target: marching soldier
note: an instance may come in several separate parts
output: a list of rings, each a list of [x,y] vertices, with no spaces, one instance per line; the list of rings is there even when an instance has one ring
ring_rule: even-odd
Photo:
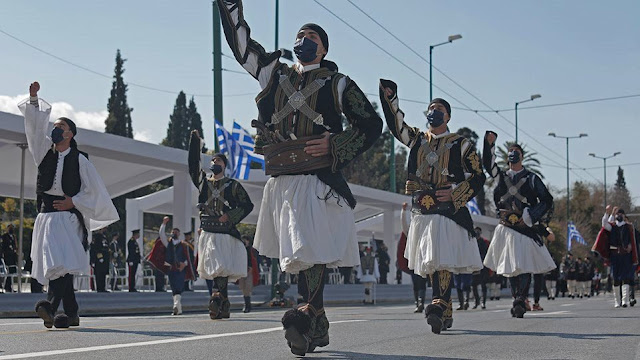
[[[539,177],[522,166],[524,151],[518,144],[510,145],[508,151],[509,170],[505,171],[499,169],[495,161],[495,142],[497,135],[489,130],[485,136],[483,156],[486,169],[492,177],[499,178],[497,186],[494,191],[494,200],[500,216],[500,223],[496,228],[484,264],[499,274],[509,278],[513,299],[512,316],[522,318],[528,307],[527,300],[532,274],[542,274],[555,268],[556,266],[540,236],[538,226],[547,212],[552,208],[553,198]],[[541,287],[541,277],[537,285]]]

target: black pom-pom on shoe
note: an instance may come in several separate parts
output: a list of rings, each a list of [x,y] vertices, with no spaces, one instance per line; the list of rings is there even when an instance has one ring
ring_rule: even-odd
[[[57,315],[56,315],[53,321],[56,328],[69,328],[70,324],[69,323],[69,317],[65,314],[59,314]]]

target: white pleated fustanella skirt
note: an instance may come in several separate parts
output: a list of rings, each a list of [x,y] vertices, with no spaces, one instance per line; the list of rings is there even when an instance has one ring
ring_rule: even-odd
[[[533,239],[503,225],[499,224],[495,229],[487,254],[484,261],[484,265],[493,270],[498,274],[508,277],[514,277],[522,274],[529,273],[538,274],[547,272],[557,268],[549,252],[545,246],[539,246]]]
[[[435,214],[412,214],[404,257],[408,259],[408,267],[420,276],[425,277],[437,271],[444,270],[459,274],[469,274],[483,268],[482,263],[476,239],[470,236],[469,232],[454,221],[444,216]]]
[[[47,285],[50,280],[54,280],[67,274],[90,274],[89,255],[84,249],[82,243],[82,231],[80,223],[75,215],[67,211],[47,213],[39,213],[36,218],[32,236],[31,256],[32,262],[32,277],[42,284]]]
[[[360,261],[356,235],[354,215],[346,200],[331,191],[330,187],[322,182],[314,175],[285,175],[269,179],[265,186],[256,231],[254,246],[261,255],[273,258],[279,258],[282,271],[295,274],[318,264],[325,264],[329,267],[360,265]]]
[[[205,279],[211,280],[217,277],[229,277],[229,281],[234,282],[239,279],[247,276],[247,269],[248,265],[246,248],[241,240],[235,238],[228,234],[214,233],[202,231],[199,237],[198,244],[198,260],[197,269],[199,276]]]

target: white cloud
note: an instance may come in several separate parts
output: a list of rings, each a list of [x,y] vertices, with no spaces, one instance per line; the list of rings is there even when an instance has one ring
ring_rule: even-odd
[[[143,130],[144,131],[135,131],[134,129],[134,139],[140,141],[151,143],[153,143],[151,134],[147,131]]]
[[[51,120],[61,117],[67,117],[73,120],[78,127],[97,131],[104,132],[105,125],[104,122],[107,117],[108,113],[106,110],[93,112],[89,111],[80,111],[75,109],[71,104],[64,102],[56,102],[51,103],[52,109]],[[0,111],[21,115],[21,114],[17,106],[18,102],[28,97],[28,94],[15,96],[15,97],[0,95]]]

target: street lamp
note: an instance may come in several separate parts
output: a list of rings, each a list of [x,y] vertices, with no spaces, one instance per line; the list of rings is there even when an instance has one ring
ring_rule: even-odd
[[[606,208],[607,202],[607,186],[606,169],[606,165],[607,159],[610,159],[622,153],[620,152],[615,152],[613,155],[605,157],[598,156],[593,153],[589,153],[588,155],[593,157],[595,158],[602,159],[604,162],[604,168],[603,166],[604,172],[604,208]]]
[[[539,94],[535,94],[530,96],[530,98],[525,100],[521,101],[515,103],[515,142],[518,143],[518,106],[519,104],[527,102],[532,101],[541,97],[541,95]]]
[[[569,222],[570,212],[570,194],[569,165],[569,139],[575,139],[589,136],[587,135],[589,134],[581,133],[577,136],[561,136],[557,135],[553,132],[551,132],[547,135],[557,138],[566,139],[566,144],[567,166],[567,205],[566,203],[567,208],[566,213],[567,211],[567,223]]]
[[[429,71],[430,93],[430,102],[433,98],[433,92],[432,71],[432,52],[435,47],[453,42],[455,40],[461,39],[463,37],[459,34],[455,34],[457,35],[451,35],[448,37],[448,41],[433,45],[429,46]]]

